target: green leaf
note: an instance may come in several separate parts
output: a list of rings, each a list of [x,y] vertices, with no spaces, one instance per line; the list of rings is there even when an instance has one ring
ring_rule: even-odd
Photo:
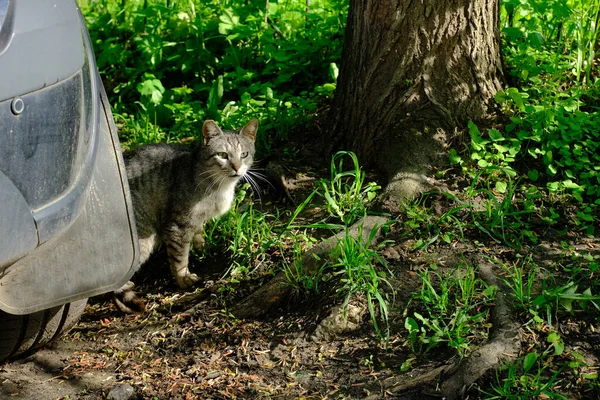
[[[570,180],[564,180],[562,183],[565,188],[570,189],[580,190],[582,189],[581,186],[575,183]]]
[[[415,359],[414,356],[413,358],[409,358],[404,361],[401,365],[400,370],[402,372],[406,372],[412,368],[412,363]]]
[[[556,342],[558,343],[554,343],[554,354],[557,355],[562,355],[564,351],[564,343],[560,342]]]
[[[554,331],[549,333],[547,340],[548,343],[553,343],[558,342],[562,340],[559,334]]]
[[[535,364],[538,358],[538,356],[536,352],[531,352],[526,355],[523,362],[523,368],[524,372],[528,372]]]
[[[509,97],[507,97],[505,92],[501,90],[500,90],[498,91],[497,91],[494,97],[495,101],[500,104],[504,103],[507,99]]]
[[[266,98],[270,99],[274,99],[274,93],[271,87],[267,87],[266,90]]]
[[[442,235],[442,240],[447,243],[450,244],[452,240],[449,234],[447,233],[446,233]]]
[[[505,182],[497,181],[495,185],[495,189],[500,193],[506,193],[507,187],[507,183]]]
[[[240,20],[239,16],[235,15],[231,8],[226,8],[228,9],[223,10],[223,14],[219,18],[220,22],[218,26],[218,30],[220,34],[225,35],[231,30],[238,25]]]
[[[413,318],[409,317],[407,317],[405,321],[405,328],[411,333],[418,331],[418,327],[419,328],[417,323]]]
[[[331,78],[336,82],[339,74],[339,70],[336,64],[337,63],[330,63],[330,74]]]
[[[215,81],[214,81],[209,93],[207,104],[207,117],[214,119],[219,119],[218,107],[221,102],[224,92],[223,76],[219,75]]]
[[[461,157],[460,157],[455,149],[450,149],[449,154],[450,163],[454,165],[455,164],[461,165],[463,162]]]
[[[539,173],[538,171],[534,169],[535,170],[529,170],[527,173],[529,178],[534,182],[536,182],[539,178]]]
[[[552,192],[558,192],[560,189],[560,183],[558,182],[549,182],[547,185],[548,190]]]
[[[554,332],[550,332],[547,339],[548,342],[551,343],[554,348],[554,354],[557,355],[561,355],[564,351],[564,344],[561,337],[558,333]]]
[[[509,150],[510,149],[506,146],[495,143],[494,142],[493,147],[497,150],[499,154],[503,154],[508,152]]]
[[[508,27],[502,29],[502,33],[508,38],[512,40],[520,39],[524,37],[524,35],[520,28],[514,27]]]
[[[486,298],[491,298],[495,295],[497,288],[497,286],[493,285],[488,287],[482,292],[484,296],[488,297]]]
[[[155,78],[153,74],[145,74],[144,76],[145,80],[138,84],[137,87],[138,92],[143,96],[147,97],[151,103],[155,106],[157,106],[161,103],[165,90],[160,80]]]
[[[471,121],[469,121],[468,124],[469,133],[471,138],[471,144],[475,150],[482,150],[483,148],[482,144],[483,145],[487,143],[488,141],[483,139],[479,130],[477,126]]]
[[[594,220],[594,216],[590,214],[587,214],[583,212],[577,212],[577,216],[583,220],[584,221],[589,222],[593,222]]]
[[[545,39],[541,33],[536,31],[535,31],[528,33],[528,40],[532,46],[533,47],[537,47],[537,48],[541,47],[544,43]]]
[[[521,93],[515,88],[508,88],[507,91],[508,96],[512,99],[515,104],[520,110],[524,110],[524,106],[523,97]]]
[[[492,128],[488,132],[489,137],[494,141],[499,141],[504,139],[501,133],[497,130]]]

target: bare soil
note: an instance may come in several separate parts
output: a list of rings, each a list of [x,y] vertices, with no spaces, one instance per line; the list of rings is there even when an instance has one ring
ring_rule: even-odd
[[[14,361],[0,366],[0,398],[37,399],[105,399],[117,386],[127,384],[133,388],[137,399],[242,399],[250,398],[283,399],[384,399],[393,398],[412,399],[439,398],[437,375],[441,368],[455,363],[459,358],[453,350],[442,347],[415,358],[406,342],[405,313],[412,294],[422,284],[417,273],[433,264],[450,270],[462,260],[474,254],[507,262],[528,254],[550,274],[556,274],[557,280],[563,279],[560,268],[585,262],[582,255],[600,255],[600,241],[573,233],[562,235],[546,234],[539,243],[517,250],[476,237],[415,250],[415,239],[408,238],[401,222],[391,232],[393,244],[381,252],[394,276],[392,283],[397,291],[396,302],[390,313],[391,335],[387,348],[374,333],[367,312],[358,330],[334,338],[315,340],[312,335],[317,325],[341,299],[335,293],[333,281],[325,282],[318,296],[300,292],[264,317],[256,320],[239,320],[230,315],[228,309],[269,280],[273,275],[266,275],[243,281],[222,281],[221,276],[226,267],[221,260],[193,259],[192,270],[202,276],[196,291],[184,292],[177,289],[171,280],[165,254],[158,253],[135,277],[138,293],[147,302],[148,313],[125,316],[116,309],[109,296],[91,299],[83,317],[73,330],[50,346],[23,360]],[[562,312],[553,323],[565,341],[564,363],[569,363],[573,349],[582,354],[590,372],[597,371],[600,355],[600,324],[597,310],[590,308],[586,311]],[[597,399],[600,395],[585,379],[567,370],[558,384],[570,398]],[[547,340],[538,331],[522,325],[523,350]],[[478,382],[484,388],[495,382],[497,377],[488,375]],[[414,358],[411,370],[401,373],[401,366],[408,358]],[[480,392],[471,387],[466,396],[471,399],[481,398]],[[407,381],[421,383],[409,390],[400,390]],[[515,311],[514,318],[524,323],[530,318]]]

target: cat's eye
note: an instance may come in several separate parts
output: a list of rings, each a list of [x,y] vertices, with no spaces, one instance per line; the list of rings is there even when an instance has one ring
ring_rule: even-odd
[[[242,152],[244,153],[240,153],[242,154],[240,155],[242,159],[245,158],[249,157],[248,156],[248,152]]]
[[[228,159],[228,153],[226,152],[219,152],[215,154],[220,158],[225,159],[225,160]]]

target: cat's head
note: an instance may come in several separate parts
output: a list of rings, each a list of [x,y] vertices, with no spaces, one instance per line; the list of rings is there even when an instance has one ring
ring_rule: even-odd
[[[244,176],[253,163],[255,148],[254,144],[257,131],[258,123],[257,119],[253,119],[238,131],[221,130],[213,120],[205,120],[202,130],[204,149],[204,154],[208,157],[207,161],[220,170],[225,177],[238,178]]]

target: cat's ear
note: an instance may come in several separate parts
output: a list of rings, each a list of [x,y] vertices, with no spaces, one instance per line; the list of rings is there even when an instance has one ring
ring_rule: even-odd
[[[223,134],[221,130],[217,125],[215,121],[211,120],[206,120],[203,125],[202,131],[203,137],[203,142],[205,146],[209,141],[211,139],[216,136]]]
[[[253,142],[255,139],[257,131],[258,123],[257,119],[253,119],[245,125],[240,131],[240,134],[244,135],[251,139]]]

